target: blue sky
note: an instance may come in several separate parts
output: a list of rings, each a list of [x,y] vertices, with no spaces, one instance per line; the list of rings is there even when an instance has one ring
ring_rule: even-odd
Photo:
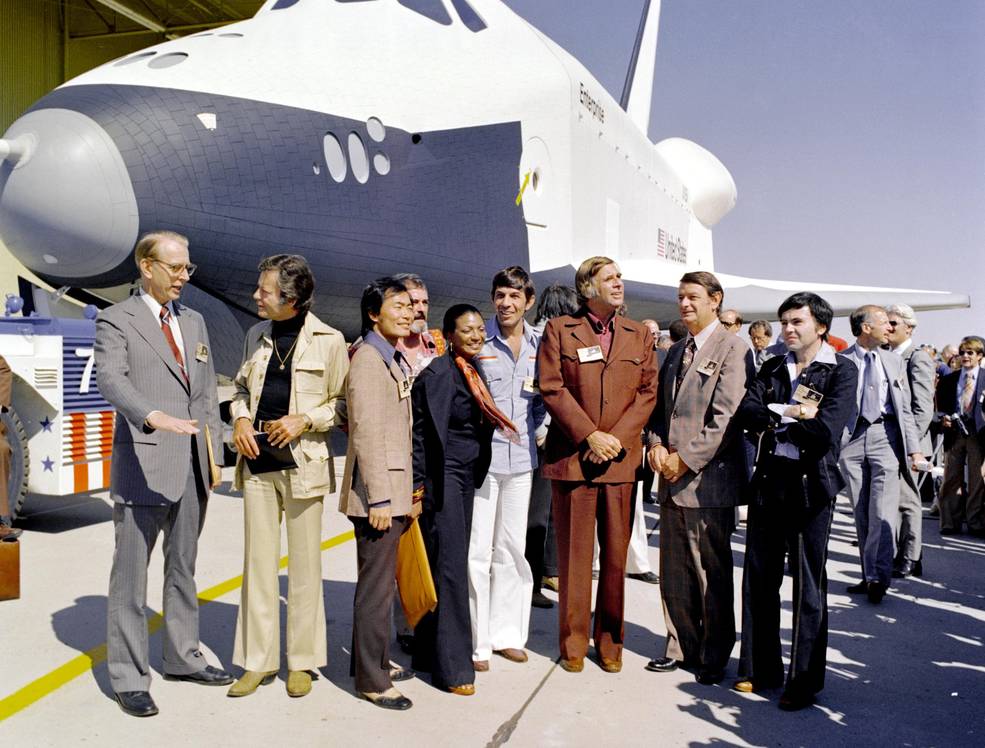
[[[744,0],[663,0],[650,136],[654,141],[671,136],[689,137],[715,153],[732,172],[740,192],[736,208],[715,228],[716,266],[720,271],[754,276],[958,291],[972,295],[971,310],[921,313],[916,339],[937,344],[984,331],[978,290],[985,266],[985,1],[971,0],[936,2],[909,0]],[[506,0],[506,4],[575,55],[618,100],[644,0]],[[847,321],[838,320],[834,332],[847,337]]]

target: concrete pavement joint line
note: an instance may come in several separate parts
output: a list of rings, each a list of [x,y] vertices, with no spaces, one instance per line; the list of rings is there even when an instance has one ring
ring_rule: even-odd
[[[553,665],[547,672],[540,682],[517,712],[506,721],[499,726],[486,748],[498,748],[508,742],[525,711],[530,704],[541,690],[551,675],[556,671],[559,661],[555,661]]]
[[[107,657],[107,646],[105,642],[94,647],[0,700],[0,722],[1,722],[52,693],[76,678],[104,662]],[[242,574],[208,588],[198,595],[200,607],[224,596],[242,585]],[[354,532],[350,530],[323,541],[320,550],[325,551],[354,539]],[[163,622],[163,616],[156,612],[148,621],[148,631],[150,636],[159,630]],[[288,556],[284,555],[279,562],[279,569],[287,568]]]

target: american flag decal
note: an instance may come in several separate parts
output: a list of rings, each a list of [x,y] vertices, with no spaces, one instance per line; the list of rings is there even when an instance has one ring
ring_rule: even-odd
[[[658,228],[657,247],[657,256],[661,258],[666,258],[666,232],[662,229]]]
[[[73,488],[73,492],[77,493],[109,487],[113,429],[115,412],[110,410],[101,412],[77,412],[65,414],[65,428],[63,434],[63,467],[71,470]]]

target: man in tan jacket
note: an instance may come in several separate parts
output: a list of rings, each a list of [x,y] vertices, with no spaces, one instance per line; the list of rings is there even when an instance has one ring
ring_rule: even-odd
[[[311,691],[311,671],[327,663],[326,625],[321,580],[321,525],[323,496],[334,491],[334,469],[328,432],[344,415],[344,383],[349,367],[343,335],[319,320],[310,309],[314,279],[305,259],[297,255],[278,255],[262,260],[255,298],[262,321],[247,332],[243,362],[235,379],[236,393],[231,406],[238,457],[234,486],[243,491],[245,519],[245,554],[241,605],[238,613],[233,662],[247,671],[229,690],[229,696],[245,696],[273,678],[280,666],[278,559],[280,555],[280,519],[285,514],[289,558],[287,634],[289,696],[302,696]]]
[[[729,540],[735,524],[735,506],[739,503],[747,476],[741,430],[731,422],[747,387],[746,344],[717,320],[725,292],[714,275],[707,272],[690,272],[681,277],[678,294],[679,312],[689,334],[671,348],[659,377],[659,395],[648,427],[649,463],[660,476],[660,572],[663,607],[668,632],[665,656],[651,660],[646,669],[658,672],[672,671],[680,664],[695,670],[698,683],[713,684],[721,681],[736,638],[733,605],[733,562]]]
[[[412,461],[411,368],[396,344],[410,333],[413,316],[412,300],[404,284],[392,276],[369,283],[360,301],[364,341],[353,355],[347,386],[349,438],[347,459],[338,508],[353,522],[357,545],[358,575],[354,599],[352,665],[357,693],[380,708],[405,710],[413,704],[393,686],[393,681],[412,677],[412,671],[389,667],[389,648],[397,548],[400,535],[421,512],[421,502],[412,500]]]

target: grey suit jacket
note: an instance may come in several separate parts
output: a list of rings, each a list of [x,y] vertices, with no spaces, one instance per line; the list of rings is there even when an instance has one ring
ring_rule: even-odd
[[[650,445],[659,443],[677,452],[690,469],[675,485],[661,479],[659,493],[661,502],[671,501],[679,506],[693,508],[730,507],[742,502],[747,476],[741,430],[732,424],[733,416],[745,393],[747,385],[746,344],[720,325],[697,352],[681,383],[680,392],[675,392],[675,381],[681,362],[686,339],[672,345],[660,374],[656,406],[648,428]]]
[[[916,430],[920,438],[919,442],[922,454],[929,457],[933,451],[930,429],[935,410],[934,400],[936,367],[934,361],[927,352],[912,344],[903,354],[911,396],[910,404]]]
[[[140,297],[135,295],[102,311],[96,321],[95,359],[98,385],[101,393],[117,410],[113,441],[110,489],[114,502],[142,505],[161,505],[179,500],[184,492],[191,467],[191,436],[151,430],[143,422],[155,409],[177,418],[197,419],[200,433],[195,439],[195,455],[203,481],[209,483],[209,467],[204,434],[207,423],[211,432],[214,454],[221,460],[222,450],[217,398],[217,385],[207,331],[201,315],[177,302],[173,305],[184,343],[183,355],[189,376],[189,385],[183,378],[158,322]]]
[[[902,476],[909,482],[914,482],[913,474],[906,463],[906,456],[915,452],[921,451],[921,439],[913,417],[910,403],[911,398],[905,365],[902,358],[898,354],[879,348],[875,351],[883,365],[889,381],[889,391],[892,404],[896,414],[897,436],[904,449],[900,456]],[[850,418],[842,439],[842,448],[849,443],[857,421],[861,402],[861,395],[864,384],[863,362],[866,351],[856,343],[841,353],[855,363],[859,372],[859,379],[856,397],[855,411]]]

